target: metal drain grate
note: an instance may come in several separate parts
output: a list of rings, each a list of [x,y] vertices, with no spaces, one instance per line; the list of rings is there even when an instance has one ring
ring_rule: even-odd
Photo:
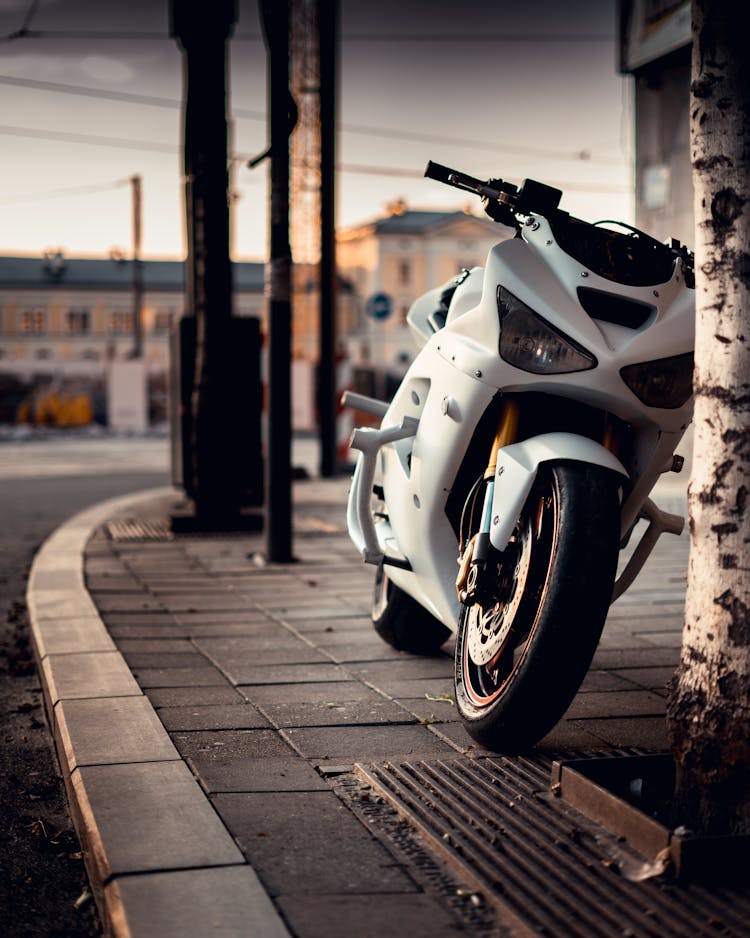
[[[357,773],[422,833],[430,845],[491,903],[517,934],[611,938],[625,936],[747,936],[750,917],[750,890],[670,885],[651,880],[636,883],[622,875],[637,864],[637,858],[628,854],[622,844],[549,792],[551,759],[539,756],[510,758],[503,757],[357,766]]]
[[[105,529],[108,537],[117,542],[157,541],[166,541],[173,540],[174,536],[168,519],[161,519],[155,522],[142,519],[113,519],[105,524]]]

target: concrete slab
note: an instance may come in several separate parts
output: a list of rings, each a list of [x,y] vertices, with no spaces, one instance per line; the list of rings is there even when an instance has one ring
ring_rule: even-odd
[[[70,770],[83,765],[91,765],[176,760],[180,757],[147,699],[141,696],[82,700],[62,700],[55,706],[55,727]]]
[[[196,638],[195,645],[221,669],[233,674],[240,668],[257,665],[302,664],[319,662],[330,663],[330,658],[307,643],[291,635],[282,628],[277,627],[275,635],[209,638]]]
[[[241,686],[236,689],[253,703],[265,709],[267,705],[287,705],[292,706],[309,704],[313,705],[361,701],[377,701],[385,699],[374,690],[357,681],[346,680],[337,682],[278,684]]]
[[[48,703],[51,708],[61,699],[82,699],[100,697],[141,696],[141,691],[119,652],[98,652],[48,655],[42,663],[46,691],[48,695]]]
[[[232,686],[226,684],[200,687],[186,687],[148,688],[146,693],[153,706],[157,709],[164,707],[192,707],[218,705],[242,705],[246,703],[245,698]]]
[[[182,761],[81,767],[71,777],[79,823],[97,879],[101,882],[120,874],[236,864],[242,860],[240,852],[201,791],[186,765]]]
[[[381,726],[358,726],[311,728],[293,728],[282,730],[282,735],[306,758],[316,761],[334,761],[338,763],[349,763],[392,759],[433,758],[442,754],[454,754],[452,747],[439,740],[423,726],[385,725]]]
[[[343,681],[351,681],[351,675],[340,666],[330,663],[312,663],[310,664],[253,665],[244,665],[231,666],[227,668],[227,675],[236,685],[256,685],[302,683],[315,683]]]
[[[335,699],[320,703],[296,703],[264,704],[262,709],[274,725],[280,727],[312,727],[356,725],[388,724],[392,725],[413,723],[417,721],[411,712],[396,703],[385,699],[371,699],[355,701],[339,701]]]
[[[31,625],[38,655],[40,659],[50,654],[64,654],[103,651],[116,651],[116,647],[111,637],[97,615],[71,618],[50,618],[43,616],[32,619]]]
[[[378,938],[404,936],[411,938],[454,938],[465,930],[433,897],[419,894],[391,894],[386,896],[306,895],[280,895],[276,901],[294,932],[302,938]]]
[[[147,667],[134,668],[133,673],[141,687],[145,689],[153,687],[176,687],[181,686],[194,687],[226,684],[226,679],[218,669],[207,664],[203,666],[196,667],[147,668]]]
[[[158,717],[168,731],[191,731],[237,729],[268,728],[272,725],[255,707],[248,703],[238,706],[234,704],[199,706],[183,706],[163,707],[158,710]]]
[[[143,938],[261,938],[289,938],[289,932],[253,870],[246,864],[241,866],[144,874],[136,877],[120,877],[108,884],[105,891],[110,917],[117,934],[126,934]]]
[[[332,792],[277,792],[273,793],[226,794],[213,796],[213,803],[271,895],[316,893],[320,894],[417,892],[417,888],[411,878],[394,864],[393,859]]]

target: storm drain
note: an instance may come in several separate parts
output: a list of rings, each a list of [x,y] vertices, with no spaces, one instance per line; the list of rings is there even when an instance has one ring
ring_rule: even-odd
[[[155,521],[133,518],[122,518],[109,521],[104,525],[107,536],[112,540],[119,542],[162,541],[174,540],[174,536],[171,530],[169,519],[165,518]]]
[[[483,900],[493,904],[514,933],[521,935],[580,936],[705,936],[728,935],[747,938],[750,919],[750,889],[721,889],[671,884],[650,876],[649,865],[602,829],[550,793],[551,758],[539,757],[500,757],[357,766],[357,773],[423,835],[431,848],[480,894]]]

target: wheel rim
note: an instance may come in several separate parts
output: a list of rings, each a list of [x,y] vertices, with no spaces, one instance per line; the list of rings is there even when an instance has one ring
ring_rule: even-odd
[[[554,485],[548,484],[529,500],[509,546],[515,552],[509,559],[507,549],[503,556],[503,573],[497,594],[485,605],[476,603],[462,611],[461,626],[466,632],[463,640],[460,664],[466,695],[476,708],[486,708],[499,698],[521,665],[534,633],[553,555],[556,537],[559,502]]]

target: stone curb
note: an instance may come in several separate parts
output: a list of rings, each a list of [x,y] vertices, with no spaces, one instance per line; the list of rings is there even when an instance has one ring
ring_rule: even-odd
[[[111,639],[85,587],[83,559],[86,544],[94,531],[116,513],[175,492],[164,487],[104,501],[72,517],[46,540],[34,558],[26,591],[32,635],[48,716],[75,825],[106,935],[116,938],[199,938],[209,935],[289,938],[289,933],[272,902],[203,791],[175,749],[170,738]]]

